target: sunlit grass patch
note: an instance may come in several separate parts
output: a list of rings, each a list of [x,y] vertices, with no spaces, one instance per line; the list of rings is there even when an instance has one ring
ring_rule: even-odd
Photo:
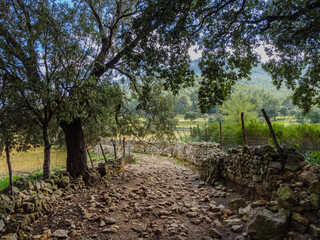
[[[41,148],[37,148],[31,149],[26,152],[19,152],[14,149],[11,153],[11,162],[13,171],[33,171],[36,169],[42,169],[44,160],[44,150],[42,146]],[[50,164],[51,168],[66,165],[66,159],[67,155],[66,150],[62,149],[52,148],[51,155],[51,160]],[[0,157],[0,174],[4,174],[8,172],[6,160],[3,153]]]

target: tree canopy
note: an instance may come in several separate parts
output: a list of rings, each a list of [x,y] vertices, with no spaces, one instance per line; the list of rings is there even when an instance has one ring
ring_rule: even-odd
[[[270,46],[267,52],[271,58],[267,63],[263,65],[264,69],[271,74],[274,84],[279,87],[284,83],[294,91],[293,99],[295,104],[304,109],[305,112],[309,111],[312,105],[319,105],[319,46],[320,42],[319,27],[320,1],[309,0],[305,1],[286,1],[278,0],[274,1],[254,0],[237,0],[233,1],[204,1],[207,8],[199,9],[198,27],[201,37],[204,58],[200,62],[200,67],[205,78],[199,92],[200,102],[200,107],[203,112],[209,109],[211,105],[220,104],[229,96],[232,85],[241,78],[247,78],[252,66],[256,65],[258,61],[258,55],[253,51],[256,47],[262,44]]]
[[[2,91],[3,99],[9,99],[18,113],[30,119],[37,127],[41,128],[43,143],[45,147],[45,176],[49,177],[51,136],[59,125],[64,132],[68,151],[67,169],[73,177],[87,172],[84,127],[87,134],[91,132],[98,133],[97,126],[107,126],[101,134],[136,133],[143,134],[142,128],[133,130],[134,123],[139,126],[139,114],[147,120],[142,123],[153,133],[159,130],[168,133],[166,129],[172,128],[172,101],[161,93],[162,89],[169,90],[175,94],[182,88],[190,86],[195,82],[194,72],[189,68],[190,58],[188,51],[191,46],[197,44],[203,51],[203,56],[199,64],[202,74],[199,91],[198,103],[202,112],[206,112],[215,105],[219,105],[230,96],[233,85],[241,79],[249,79],[251,68],[259,63],[259,56],[254,50],[260,43],[269,46],[268,54],[273,57],[263,66],[271,75],[278,88],[283,82],[294,91],[294,103],[303,108],[306,113],[315,104],[319,104],[319,15],[320,1],[316,0],[299,1],[231,0],[201,0],[197,1],[185,0],[132,0],[109,1],[105,0],[75,0],[70,3],[54,0],[2,0],[0,4],[0,74],[1,84],[9,91]],[[135,109],[130,109],[127,99],[128,92],[118,86],[121,80],[129,82],[129,95],[136,101]],[[197,102],[192,93],[192,107]],[[180,99],[184,103],[191,104],[185,99]],[[92,139],[100,135],[93,134]]]

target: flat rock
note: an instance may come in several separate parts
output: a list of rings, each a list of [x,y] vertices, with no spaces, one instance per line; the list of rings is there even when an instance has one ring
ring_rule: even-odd
[[[209,232],[210,236],[210,237],[214,238],[221,239],[222,237],[221,233],[216,229],[215,228],[211,228]]]
[[[114,218],[106,217],[104,219],[105,224],[111,225],[116,223],[117,222]]]
[[[101,231],[104,233],[115,233],[119,230],[117,228],[113,227],[108,227],[110,228],[106,228]]]
[[[63,238],[68,238],[68,236],[67,231],[62,229],[59,229],[57,230],[52,233],[52,237]]]
[[[282,214],[279,213],[275,214],[267,210],[265,210],[261,212],[256,211],[252,211],[248,219],[247,228],[247,232],[253,240],[254,239],[259,239],[279,240],[281,239],[285,236],[286,232],[287,224],[286,216]]]

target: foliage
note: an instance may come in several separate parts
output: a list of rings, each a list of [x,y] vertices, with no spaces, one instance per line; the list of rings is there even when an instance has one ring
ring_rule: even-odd
[[[201,111],[205,111],[227,99],[231,93],[231,87],[240,79],[249,79],[250,71],[258,62],[258,57],[254,49],[263,43],[268,48],[267,52],[271,58],[263,67],[271,76],[275,85],[279,88],[283,83],[293,91],[293,101],[306,112],[310,110],[312,105],[320,103],[319,92],[319,48],[320,39],[319,30],[319,23],[320,5],[318,1],[286,1],[278,0],[274,1],[254,0],[247,1],[246,0],[221,2],[217,1],[204,1],[198,9],[198,16],[197,32],[201,38],[200,46],[203,50],[203,56],[199,65],[204,78],[199,91],[199,100]]]
[[[317,124],[297,124],[285,125],[277,123],[273,123],[273,129],[280,144],[284,147],[288,148],[293,147],[297,147],[305,151],[311,152],[315,157],[316,151],[320,150],[320,126]],[[251,121],[245,123],[246,132],[249,145],[274,144],[267,125],[257,121]],[[242,126],[236,123],[222,123],[222,142],[225,147],[234,147],[243,143]],[[219,122],[208,124],[208,132],[212,142],[220,142],[220,131]],[[205,141],[205,133],[204,129],[201,129],[201,140],[199,137],[197,128],[193,128],[193,141],[198,141],[202,140]]]
[[[133,164],[137,164],[139,160],[140,160],[142,159],[138,157],[134,157],[133,160]]]
[[[196,119],[197,119],[197,113],[195,112],[187,112],[184,117],[185,120],[189,120],[188,119],[192,121]]]
[[[136,113],[128,112],[126,106],[127,102],[126,93],[119,85],[119,81],[129,81],[131,90],[137,94],[136,98],[139,102],[138,107],[143,113],[142,117],[156,115],[148,118],[143,124],[151,133],[168,134],[173,128],[173,113],[163,111],[173,104],[153,90],[155,83],[175,93],[182,87],[192,85],[195,76],[188,68],[189,57],[188,50],[195,38],[188,36],[188,29],[184,27],[192,22],[187,17],[193,7],[193,1],[135,1],[98,1],[88,0],[74,1],[71,5],[62,1],[46,0],[27,1],[23,0],[5,1],[0,2],[0,77],[14,94],[7,94],[15,105],[27,109],[20,115],[27,115],[30,120],[40,127],[45,148],[45,156],[44,173],[48,178],[50,162],[51,130],[57,129],[57,124],[61,125],[66,134],[68,126],[78,123],[77,136],[83,136],[81,127],[83,119],[89,144],[99,140],[99,129],[102,135],[136,133],[144,136],[147,131],[143,129]],[[85,158],[83,149],[68,150],[68,161],[81,161]],[[77,145],[84,147],[83,138],[73,138]],[[150,94],[157,94],[159,102]],[[81,166],[75,163],[66,166]],[[140,127],[133,132],[134,125]],[[75,154],[82,155],[76,158]]]
[[[0,190],[1,190],[9,186],[9,177],[4,177],[0,179]],[[13,176],[13,182],[17,180],[17,179],[21,177],[19,176]]]
[[[313,109],[306,115],[306,119],[307,118],[313,123],[320,123],[320,113],[319,109]]]
[[[42,173],[39,169],[38,171],[36,171],[28,176],[27,179],[32,180],[38,180],[42,178],[43,176],[43,171]]]
[[[238,123],[242,122],[240,116],[242,112],[244,113],[244,117],[245,121],[249,121],[256,118],[258,116],[257,115],[254,110],[255,106],[249,102],[249,96],[240,94],[232,94],[230,99],[224,102],[221,107],[220,110],[223,115],[225,120],[230,123]]]

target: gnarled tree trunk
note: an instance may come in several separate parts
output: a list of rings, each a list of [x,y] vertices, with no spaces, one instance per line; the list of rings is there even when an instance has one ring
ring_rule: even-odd
[[[50,176],[50,160],[51,144],[49,138],[48,129],[45,125],[45,127],[43,127],[43,134],[44,148],[44,158],[43,171],[43,175],[44,179],[48,179]]]
[[[82,174],[84,174],[88,169],[86,155],[86,150],[85,146],[84,135],[82,129],[81,118],[75,118],[69,123],[65,121],[60,122],[60,125],[65,135],[65,139],[67,148],[67,170],[73,178],[75,178]]]
[[[13,195],[13,177],[11,164],[10,155],[10,149],[8,141],[7,143],[6,141],[5,146],[6,158],[8,167],[9,177],[9,184],[10,194]]]

